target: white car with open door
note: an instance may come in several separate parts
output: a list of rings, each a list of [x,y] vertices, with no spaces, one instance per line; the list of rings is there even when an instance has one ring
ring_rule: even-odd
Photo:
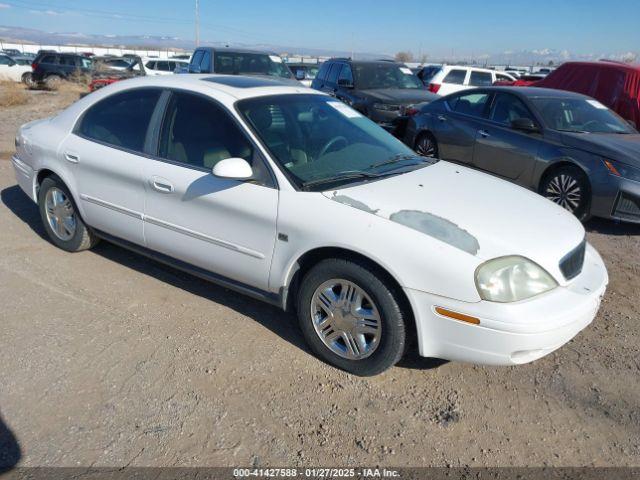
[[[208,74],[137,78],[118,82],[87,96],[53,118],[27,123],[18,132],[13,163],[20,186],[39,207],[46,232],[54,244],[68,251],[88,249],[102,238],[153,257],[201,277],[282,307],[296,309],[302,331],[314,353],[331,364],[359,375],[374,375],[397,363],[410,339],[415,338],[422,356],[509,366],[535,360],[564,345],[594,319],[609,277],[597,251],[585,241],[584,227],[564,209],[533,193],[488,175],[446,162],[422,158],[358,112],[331,97],[303,87],[285,86],[275,79]]]

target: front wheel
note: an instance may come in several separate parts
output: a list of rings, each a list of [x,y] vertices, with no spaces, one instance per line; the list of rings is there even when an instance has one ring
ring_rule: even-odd
[[[432,134],[428,133],[421,133],[418,137],[415,143],[414,149],[418,154],[422,156],[436,158],[438,155],[438,150],[437,143],[435,139]]]
[[[578,167],[572,166],[565,166],[557,169],[545,177],[541,185],[540,190],[543,196],[574,214],[579,220],[584,221],[588,220],[589,214],[590,189],[588,180],[586,176]]]
[[[339,368],[354,374],[364,376],[376,375],[396,364],[404,353],[406,340],[405,313],[402,308],[398,292],[370,267],[364,264],[341,259],[326,259],[314,266],[303,278],[297,299],[297,311],[300,327],[307,342],[318,357]]]
[[[81,219],[74,201],[67,187],[59,178],[52,176],[44,179],[39,187],[38,198],[39,208],[44,227],[53,244],[64,250],[71,252],[75,252],[91,248],[97,243],[98,239],[95,235],[84,223]]]

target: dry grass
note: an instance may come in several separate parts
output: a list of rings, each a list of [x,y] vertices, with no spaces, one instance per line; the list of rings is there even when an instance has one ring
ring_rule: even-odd
[[[0,79],[0,108],[6,108],[21,105],[25,105],[29,100],[29,95],[25,90],[25,86],[20,83],[12,81]]]

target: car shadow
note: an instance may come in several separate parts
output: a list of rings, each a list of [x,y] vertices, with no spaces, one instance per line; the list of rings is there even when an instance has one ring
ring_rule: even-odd
[[[636,224],[600,218],[593,218],[584,224],[586,230],[590,232],[612,235],[623,236],[636,235],[640,235],[640,224]]]
[[[194,276],[105,241],[93,248],[92,252],[138,272],[160,280],[177,288],[232,309],[238,313],[251,318],[296,347],[312,355],[299,329],[295,316],[276,307],[198,278]],[[41,221],[38,208],[17,185],[0,190],[0,199],[4,205],[44,240],[49,241]],[[436,368],[447,361],[420,357],[413,347],[398,364],[399,368],[419,369],[426,370]]]
[[[15,467],[19,462],[22,456],[21,448],[14,434],[6,425],[3,420],[0,414],[0,475],[7,472]]]

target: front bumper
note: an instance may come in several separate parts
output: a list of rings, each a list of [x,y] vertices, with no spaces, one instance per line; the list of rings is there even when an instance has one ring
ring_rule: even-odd
[[[472,303],[463,302],[411,289],[405,289],[415,313],[419,347],[421,356],[491,365],[513,365],[527,363],[547,355],[566,343],[592,322],[595,317],[608,282],[606,269],[598,253],[588,244],[582,273],[567,286],[558,287],[552,291],[524,301],[505,304],[483,301]],[[481,324],[474,325],[439,315],[435,310],[436,306],[478,318]]]
[[[626,222],[636,223],[640,223],[640,182],[635,181],[607,174],[594,178],[592,184],[592,193],[591,214],[598,217],[609,218]]]

